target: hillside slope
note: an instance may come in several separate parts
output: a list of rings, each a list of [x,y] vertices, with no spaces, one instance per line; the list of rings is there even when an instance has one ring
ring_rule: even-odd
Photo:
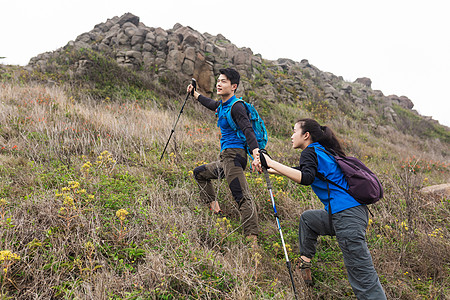
[[[293,295],[269,198],[263,176],[246,171],[251,193],[258,207],[261,230],[259,250],[253,251],[243,236],[235,204],[224,182],[218,183],[218,198],[228,217],[216,219],[200,201],[192,170],[198,165],[218,159],[218,131],[214,115],[190,99],[178,124],[163,160],[159,159],[185,96],[184,91],[191,75],[175,73],[162,65],[124,66],[111,53],[90,47],[77,47],[76,43],[48,55],[47,63],[31,64],[26,68],[0,65],[0,252],[0,292],[3,298],[32,299],[290,299]],[[305,61],[298,63],[287,60],[269,61],[261,59],[260,66],[246,75],[240,93],[255,103],[265,120],[270,134],[267,148],[273,157],[290,165],[298,164],[299,153],[291,149],[288,142],[293,122],[301,116],[312,116],[334,128],[348,153],[359,157],[379,175],[385,188],[385,198],[370,208],[373,214],[367,233],[367,240],[378,272],[389,299],[445,299],[450,292],[450,231],[450,208],[448,196],[418,193],[420,188],[449,181],[449,129],[422,117],[400,102],[388,104],[383,96],[360,83],[346,83],[334,75],[319,71]],[[299,299],[350,299],[354,297],[347,280],[340,250],[334,238],[324,237],[319,239],[317,255],[313,262],[314,288],[308,288],[295,276]],[[323,207],[308,187],[302,187],[278,176],[271,176],[282,227],[291,260],[296,263],[298,257],[297,228],[299,217],[304,210]],[[389,106],[395,113],[392,120],[384,114]],[[334,94],[329,87],[324,82],[333,82]],[[105,31],[99,23],[97,31]],[[346,91],[334,88],[341,85]]]

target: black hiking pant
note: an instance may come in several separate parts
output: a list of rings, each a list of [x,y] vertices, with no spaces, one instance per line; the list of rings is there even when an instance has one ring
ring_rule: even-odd
[[[258,234],[258,217],[256,208],[250,196],[248,185],[244,172],[247,164],[247,155],[244,149],[232,148],[227,148],[220,153],[220,160],[200,166],[194,169],[194,176],[200,188],[200,196],[203,201],[208,204],[216,200],[216,195],[214,187],[211,181],[213,179],[221,179],[225,178],[234,199],[238,205],[238,208],[241,215],[241,222],[246,236]]]

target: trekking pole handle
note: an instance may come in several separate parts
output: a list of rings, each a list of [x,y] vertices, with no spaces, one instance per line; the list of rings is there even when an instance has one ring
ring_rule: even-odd
[[[192,77],[191,84],[193,87],[193,89],[191,91],[191,96],[194,96],[194,92],[196,91],[197,87],[197,83],[195,79],[193,78]]]

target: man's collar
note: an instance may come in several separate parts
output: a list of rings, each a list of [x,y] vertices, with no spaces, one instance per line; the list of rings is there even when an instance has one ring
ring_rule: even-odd
[[[235,99],[237,97],[233,94],[231,97],[224,101],[222,99],[222,105],[226,104],[228,102],[231,100]]]

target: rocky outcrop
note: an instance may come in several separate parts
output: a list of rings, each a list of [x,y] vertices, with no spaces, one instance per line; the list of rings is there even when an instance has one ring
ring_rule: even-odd
[[[207,33],[202,34],[189,27],[177,24],[170,30],[148,27],[139,22],[139,17],[128,13],[120,17],[115,17],[95,26],[92,31],[79,35],[74,41],[70,41],[67,46],[78,48],[87,48],[108,53],[114,57],[119,65],[130,68],[139,69],[143,67],[157,67],[160,72],[172,71],[185,78],[196,77],[201,91],[211,94],[214,88],[215,76],[219,69],[227,65],[233,66],[243,75],[249,78],[254,70],[263,62],[260,56],[255,56],[250,48],[239,48],[234,45],[222,35],[213,36]],[[45,70],[48,60],[62,52],[65,48],[61,48],[52,53],[45,53],[31,59],[28,65]],[[80,66],[86,64],[79,62]]]
[[[371,88],[371,86],[372,82],[370,78],[364,77],[360,78],[357,78],[355,81],[355,83],[357,83],[361,84],[366,87]]]
[[[29,67],[45,71],[54,57],[62,55],[67,47],[73,47],[77,49],[86,48],[109,55],[121,66],[138,70],[157,70],[155,76],[161,76],[171,73],[180,78],[182,82],[189,82],[192,77],[196,78],[200,92],[212,96],[214,89],[215,81],[220,68],[231,66],[241,73],[241,82],[238,92],[243,95],[247,92],[257,90],[268,101],[281,101],[289,103],[306,100],[316,101],[323,100],[334,106],[344,102],[373,118],[375,114],[382,115],[388,123],[395,123],[399,119],[392,108],[394,104],[407,109],[413,109],[413,102],[405,96],[392,95],[385,97],[381,91],[371,89],[372,79],[364,77],[359,78],[353,83],[345,82],[342,77],[318,69],[305,59],[299,62],[284,57],[274,61],[264,59],[258,54],[254,54],[250,48],[239,48],[230,42],[227,38],[220,34],[216,36],[206,33],[202,34],[190,27],[175,23],[172,29],[167,30],[145,26],[136,15],[128,13],[120,17],[115,17],[97,25],[89,32],[82,34],[62,48],[55,51],[41,54],[30,60]],[[77,62],[72,66],[72,74],[83,74],[93,63],[85,59]],[[370,110],[369,106],[376,107],[378,113]]]
[[[402,96],[398,97],[397,95],[391,95],[387,96],[387,99],[391,105],[394,104],[398,105],[404,108],[411,109],[412,109],[414,105],[412,101],[407,97],[406,96]]]

